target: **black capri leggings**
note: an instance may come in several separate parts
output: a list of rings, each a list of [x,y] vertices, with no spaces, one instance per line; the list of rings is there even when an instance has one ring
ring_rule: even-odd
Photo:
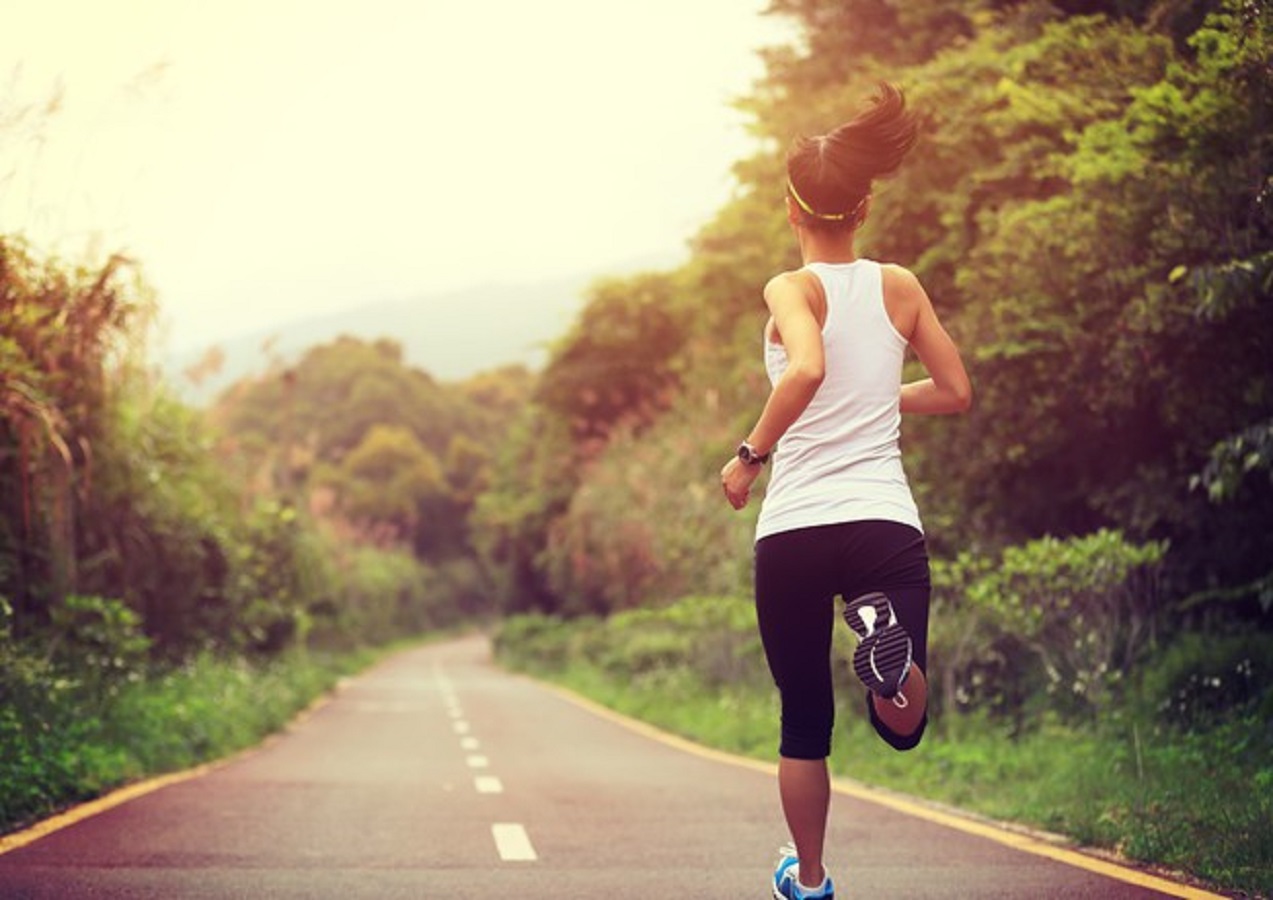
[[[913,643],[913,661],[926,671],[927,631],[931,585],[923,533],[908,525],[889,521],[870,520],[798,529],[763,537],[755,547],[755,596],[759,629],[769,667],[780,694],[782,715],[780,754],[786,758],[819,759],[829,756],[835,711],[830,658],[836,594],[848,601],[871,591],[885,592]],[[913,735],[895,736],[872,713],[871,720],[882,737],[897,749],[908,749],[919,741],[924,725]]]

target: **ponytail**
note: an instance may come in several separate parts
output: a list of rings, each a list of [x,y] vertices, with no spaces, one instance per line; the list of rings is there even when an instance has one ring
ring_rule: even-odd
[[[796,138],[787,155],[788,191],[804,214],[805,223],[812,227],[829,229],[854,228],[860,224],[867,197],[875,180],[893,175],[916,142],[918,127],[914,114],[907,109],[902,91],[891,83],[881,82],[869,106],[852,119],[824,136]]]

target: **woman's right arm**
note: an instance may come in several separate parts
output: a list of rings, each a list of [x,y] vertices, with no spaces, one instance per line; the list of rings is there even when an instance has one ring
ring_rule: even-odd
[[[884,287],[887,309],[894,324],[916,353],[931,377],[902,385],[901,391],[901,412],[905,414],[940,414],[963,413],[971,407],[972,387],[957,347],[938,319],[929,297],[914,274],[899,266],[889,266],[884,268]]]

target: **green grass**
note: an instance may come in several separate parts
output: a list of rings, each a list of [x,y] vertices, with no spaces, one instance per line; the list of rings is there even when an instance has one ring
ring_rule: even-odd
[[[935,731],[920,749],[909,755],[880,752],[865,724],[854,722],[835,759],[837,769],[849,770],[862,780],[938,800],[998,819],[1023,823],[1068,836],[1083,845],[1115,850],[1128,858],[1184,871],[1215,884],[1266,893],[1273,890],[1273,804],[1268,791],[1259,787],[1270,779],[1269,759],[1245,756],[1234,736],[1267,727],[1254,720],[1236,720],[1209,734],[1182,734],[1161,730],[1142,735],[1137,728],[1106,724],[1098,731],[1084,731],[1052,721],[1015,740],[989,722],[959,720]]]
[[[1064,835],[1082,845],[1116,852],[1128,859],[1181,872],[1219,888],[1273,896],[1273,727],[1258,707],[1213,721],[1204,729],[1191,730],[1152,723],[1152,717],[1116,709],[1087,727],[1044,713],[1023,735],[1012,737],[1007,726],[987,717],[960,715],[935,720],[919,749],[898,754],[877,738],[866,720],[860,689],[841,686],[832,768],[837,775],[955,806],[975,813]],[[545,621],[515,622],[496,639],[499,658],[509,666],[555,682],[617,710],[703,744],[759,759],[776,760],[778,715],[775,694],[759,655],[748,670],[725,678],[702,636],[718,643],[731,614],[704,604],[670,613],[669,622],[647,614],[625,619],[564,624]],[[740,631],[737,638],[748,653],[756,652]]]

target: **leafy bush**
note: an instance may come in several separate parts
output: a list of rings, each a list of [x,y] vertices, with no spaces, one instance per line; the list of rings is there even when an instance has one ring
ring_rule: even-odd
[[[988,557],[965,552],[952,561],[932,559],[933,602],[930,614],[929,659],[930,702],[935,717],[977,710],[1015,720],[1018,729],[1024,727],[1026,699],[1043,689],[1043,678],[1014,635],[1006,631],[993,609],[969,601],[970,589],[993,571],[995,561]]]
[[[1117,531],[1104,530],[1065,540],[1049,537],[1005,549],[995,563],[964,556],[951,566],[939,567],[938,586],[945,589],[939,614],[952,620],[941,625],[943,637],[961,632],[966,644],[957,648],[944,676],[957,679],[956,693],[968,696],[977,693],[979,671],[990,670],[1000,689],[1012,689],[1004,683],[1017,680],[1030,684],[1039,674],[1056,711],[1084,715],[1106,702],[1129,668],[1136,663],[1154,631],[1159,592],[1159,571],[1167,547],[1161,543],[1131,544]],[[963,597],[950,596],[951,587],[963,588]]]
[[[61,750],[62,737],[76,727],[75,708],[68,702],[74,687],[73,682],[59,675],[45,655],[39,655],[16,643],[6,633],[0,633],[0,695],[5,699],[0,705],[0,821],[9,821],[26,816],[39,807],[49,791],[65,793],[74,782],[68,771],[67,754]]]
[[[461,556],[423,565],[424,579],[424,594],[421,601],[409,610],[400,623],[400,631],[404,634],[418,634],[434,629],[452,626],[461,622],[475,622],[489,619],[495,611],[491,583],[485,570],[475,558]]]
[[[259,654],[273,654],[298,643],[303,644],[310,624],[306,606],[324,591],[328,567],[323,544],[313,533],[312,525],[290,504],[268,499],[255,502],[245,522],[243,535],[233,544],[234,556],[227,592],[230,608],[236,611],[236,621],[229,624],[227,638],[233,636],[231,647]]]
[[[494,635],[493,644],[495,655],[512,668],[540,673],[560,672],[573,660],[572,644],[578,635],[597,620],[577,619],[568,624],[559,618],[539,613],[527,613],[503,619]]]
[[[322,537],[310,536],[316,549],[312,570],[322,573],[318,583],[300,595],[306,604],[303,610],[308,645],[328,649],[344,649],[377,644],[407,636],[418,635],[479,618],[484,612],[486,590],[476,563],[462,558],[434,564],[424,563],[404,549],[370,547],[343,542],[338,533],[325,533]]]
[[[152,641],[142,632],[142,618],[119,600],[71,595],[52,608],[48,654],[65,678],[78,680],[84,692],[99,704],[118,691],[123,683],[140,679],[145,671]]]
[[[656,606],[690,594],[730,594],[747,590],[750,578],[750,548],[756,505],[739,515],[725,503],[714,481],[722,461],[731,453],[736,432],[728,422],[704,422],[703,408],[690,408],[667,416],[645,430],[619,426],[609,434],[607,446],[588,466],[586,483],[576,490],[564,512],[552,523],[540,560],[556,600],[555,612],[604,614],[645,606]]]
[[[617,684],[648,687],[653,685],[717,694],[763,690],[772,683],[765,665],[751,601],[722,597],[689,597],[665,607],[624,611],[604,619],[593,618],[568,620],[533,613],[503,620],[495,636],[496,656],[511,666],[543,674],[558,674],[575,669],[588,669]]]
[[[1207,730],[1238,716],[1257,712],[1267,721],[1273,720],[1273,635],[1258,632],[1232,635],[1199,633],[1183,633],[1155,659],[1145,661],[1139,680],[1139,698],[1147,714],[1163,722],[1185,730]]]

